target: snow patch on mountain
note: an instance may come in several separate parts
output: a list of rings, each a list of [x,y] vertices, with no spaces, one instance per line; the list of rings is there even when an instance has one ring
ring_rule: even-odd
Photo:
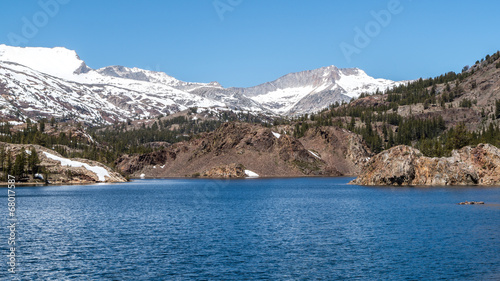
[[[377,89],[382,92],[388,88],[398,85],[398,83],[390,80],[382,79],[378,79],[368,76],[363,70],[355,68],[351,70],[351,73],[344,73],[347,71],[343,70],[339,71],[340,78],[337,82],[338,85],[345,90],[346,95],[352,98],[356,98],[360,96],[360,94],[364,92],[373,93],[377,91]]]
[[[245,170],[245,174],[247,177],[248,178],[258,178],[259,176],[258,174],[254,172],[249,170]]]
[[[321,159],[321,157],[317,154],[314,152],[310,150],[308,150],[313,156],[319,159]]]
[[[303,98],[309,94],[314,90],[313,86],[303,86],[305,87],[300,87],[280,89],[252,97],[253,100],[259,103],[264,105],[275,113],[279,114],[283,114],[287,112],[297,103]]]
[[[102,167],[96,166],[91,166],[88,164],[77,161],[72,160],[52,154],[47,152],[43,152],[47,158],[57,161],[61,162],[61,166],[76,167],[83,167],[88,170],[94,173],[98,178],[98,180],[102,182],[106,180],[105,177],[110,177],[108,170]]]
[[[2,44],[0,47],[0,61],[5,61],[17,63],[50,75],[65,79],[69,79],[73,78],[75,72],[85,64],[78,56],[76,52],[62,47],[49,48],[31,47],[13,47]]]

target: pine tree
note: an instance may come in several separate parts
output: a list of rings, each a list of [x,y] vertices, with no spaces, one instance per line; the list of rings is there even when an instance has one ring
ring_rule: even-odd
[[[9,151],[7,151],[6,154],[7,154],[6,161],[6,168],[4,172],[4,178],[6,182],[9,174],[11,174],[13,165],[12,160],[11,152]]]
[[[350,131],[354,131],[355,127],[355,117],[351,117],[350,123],[348,128]]]
[[[495,115],[496,118],[500,118],[500,100],[496,100],[496,104]]]
[[[38,156],[37,152],[35,148],[31,148],[31,153],[28,158],[28,170],[31,171],[32,175],[34,175],[39,172],[39,168],[40,160]]]
[[[449,134],[446,144],[446,148],[449,150],[455,149],[459,149],[465,146],[470,144],[472,138],[471,134],[467,131],[465,124],[466,123],[461,122],[456,126],[449,131],[448,136]]]
[[[4,171],[5,166],[3,165],[5,165],[6,155],[5,147],[3,145],[0,149],[0,170]]]
[[[297,124],[296,122],[294,131],[293,135],[295,138],[299,138],[300,130],[300,126],[298,122]]]
[[[45,119],[41,119],[39,123],[39,131],[43,133],[45,130]]]
[[[19,178],[23,176],[24,176],[25,172],[26,161],[26,157],[25,152],[23,147],[16,157],[13,168],[13,175]]]
[[[386,149],[391,148],[394,144],[394,137],[393,130],[391,129],[389,129],[388,134],[388,141],[386,147]]]

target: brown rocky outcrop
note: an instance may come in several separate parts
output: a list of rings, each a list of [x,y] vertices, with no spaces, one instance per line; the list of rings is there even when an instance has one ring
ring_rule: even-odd
[[[366,97],[357,99],[353,101],[350,105],[353,106],[372,107],[376,107],[382,105],[387,105],[390,103],[386,101],[382,95],[372,95]]]
[[[245,178],[246,176],[244,167],[240,163],[239,165],[232,163],[233,164],[218,166],[206,171],[202,174],[201,175],[202,177],[215,178]]]
[[[139,155],[135,157],[128,155],[124,155],[117,159],[115,163],[120,163],[119,170],[126,174],[130,174],[136,171],[141,169],[144,165],[159,165],[166,162],[170,160],[175,160],[176,156],[176,151],[168,151],[164,149],[164,150],[155,151],[150,153],[144,154]]]
[[[360,176],[352,182],[353,184],[368,185],[479,185],[500,185],[500,149],[490,144],[481,144],[476,147],[467,146],[459,150],[454,150],[451,157],[433,158],[423,156],[419,150],[408,146],[398,146],[382,152],[372,158],[365,168]]]
[[[143,174],[147,177],[190,177],[194,175],[203,175],[219,177],[217,173],[208,171],[236,163],[241,165],[263,177],[329,176],[351,175],[357,173],[371,155],[367,147],[358,135],[343,129],[333,128],[314,128],[309,131],[304,138],[298,139],[286,134],[279,135],[271,129],[262,126],[236,122],[223,123],[216,131],[202,134],[192,140],[176,144],[156,152],[139,155],[126,155],[117,160],[116,165],[117,169],[134,177],[138,177]]]
[[[319,127],[309,129],[304,136],[300,140],[303,145],[318,155],[326,162],[328,169],[336,170],[343,175],[358,175],[373,154],[360,136],[343,128],[331,127]]]

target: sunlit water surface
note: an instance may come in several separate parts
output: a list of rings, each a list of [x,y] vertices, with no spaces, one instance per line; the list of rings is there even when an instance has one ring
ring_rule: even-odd
[[[17,277],[23,280],[142,280],[209,279],[213,280],[252,279],[287,280],[294,279],[417,280],[500,280],[500,188],[457,187],[409,188],[367,187],[348,185],[349,178],[303,178],[297,179],[213,180],[139,180],[123,184],[81,186],[17,187]],[[8,277],[6,265],[8,229],[2,226],[1,235],[2,263],[0,279]],[[1,188],[0,204],[5,227],[7,215],[7,188]],[[464,206],[455,204],[465,200],[486,201],[485,205]]]

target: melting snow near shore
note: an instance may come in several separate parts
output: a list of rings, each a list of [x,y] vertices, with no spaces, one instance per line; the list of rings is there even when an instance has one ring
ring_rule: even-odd
[[[254,172],[249,170],[245,170],[245,173],[248,178],[256,178],[260,176],[258,174]]]
[[[109,173],[105,168],[97,166],[91,166],[88,164],[76,161],[75,161],[52,154],[47,152],[43,152],[46,156],[48,158],[53,160],[60,161],[62,166],[77,167],[83,167],[90,171],[94,173],[98,176],[99,181],[105,181],[105,176],[106,176],[110,177]]]

